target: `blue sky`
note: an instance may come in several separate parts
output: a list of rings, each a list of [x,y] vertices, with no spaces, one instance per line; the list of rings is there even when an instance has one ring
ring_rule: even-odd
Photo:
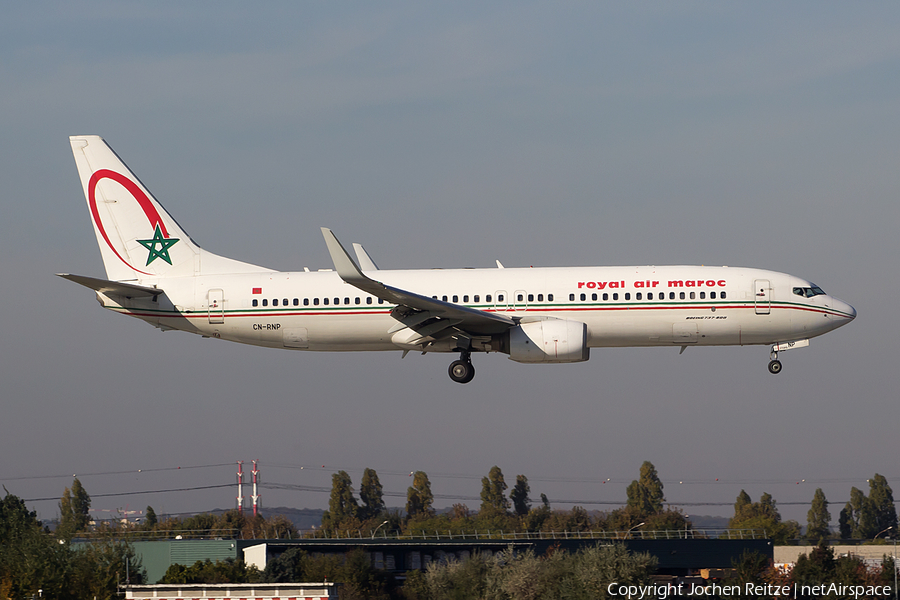
[[[898,420],[895,314],[900,182],[900,8],[890,3],[468,3],[271,3],[252,7],[236,2],[64,2],[8,5],[0,29],[0,156],[3,202],[0,373],[5,417],[0,422],[0,483],[22,498],[59,497],[71,473],[133,473],[81,476],[93,494],[224,484],[234,480],[231,466],[135,473],[139,469],[221,464],[258,458],[267,482],[328,487],[333,470],[345,468],[357,484],[364,467],[376,468],[390,491],[405,491],[410,470],[426,470],[438,495],[478,496],[480,477],[499,464],[510,482],[520,472],[532,479],[532,492],[556,499],[622,501],[643,460],[655,462],[671,502],[732,502],[742,487],[755,498],[768,491],[780,502],[809,502],[818,486],[836,503],[878,471],[900,486],[900,472],[890,451]],[[283,270],[331,266],[318,227],[330,226],[344,242],[362,242],[382,268],[546,265],[723,264],[774,269],[809,279],[858,308],[857,322],[784,356],[785,372],[768,374],[766,348],[595,350],[587,364],[525,367],[498,355],[476,357],[477,379],[463,387],[445,376],[449,357],[388,354],[324,355],[271,351],[167,332],[100,310],[89,292],[51,275],[56,272],[104,275],[66,136],[71,134],[101,134],[200,244],[217,253]],[[234,490],[227,489],[95,499],[94,507],[199,510],[233,505]],[[325,493],[264,490],[264,505],[325,507]],[[685,507],[686,512],[730,514],[730,507]],[[56,514],[55,501],[32,503],[44,517]],[[785,516],[805,520],[806,507],[784,507]]]

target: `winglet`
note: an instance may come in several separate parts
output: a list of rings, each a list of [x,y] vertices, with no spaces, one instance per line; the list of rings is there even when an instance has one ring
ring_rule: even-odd
[[[377,266],[360,243],[352,243],[361,270],[366,271],[378,270]]]
[[[359,268],[344,248],[330,229],[323,227],[321,229],[330,255],[335,268],[342,280],[352,285],[358,286],[372,283],[372,280],[363,275]]]

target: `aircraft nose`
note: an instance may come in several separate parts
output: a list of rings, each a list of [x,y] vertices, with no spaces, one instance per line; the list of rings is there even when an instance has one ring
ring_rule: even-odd
[[[847,303],[834,298],[832,303],[832,307],[835,312],[832,317],[834,324],[834,328],[839,327],[848,323],[856,318],[857,312],[855,308]]]

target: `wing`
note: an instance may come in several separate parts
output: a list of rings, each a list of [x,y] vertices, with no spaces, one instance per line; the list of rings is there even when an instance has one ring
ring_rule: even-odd
[[[336,271],[343,281],[376,297],[397,305],[391,315],[404,325],[390,330],[395,331],[408,327],[420,334],[418,339],[405,342],[409,344],[420,343],[429,338],[438,338],[458,332],[467,337],[491,335],[501,333],[516,325],[515,321],[507,315],[488,312],[442,301],[388,285],[370,278],[363,274],[330,229],[322,227],[322,232]]]

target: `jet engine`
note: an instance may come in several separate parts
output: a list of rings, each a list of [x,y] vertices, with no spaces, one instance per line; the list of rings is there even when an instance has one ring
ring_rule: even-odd
[[[503,341],[502,349],[508,353],[511,360],[522,363],[558,363],[581,362],[588,360],[590,351],[587,345],[587,327],[585,323],[570,320],[554,319],[545,319],[521,324],[510,329]]]

